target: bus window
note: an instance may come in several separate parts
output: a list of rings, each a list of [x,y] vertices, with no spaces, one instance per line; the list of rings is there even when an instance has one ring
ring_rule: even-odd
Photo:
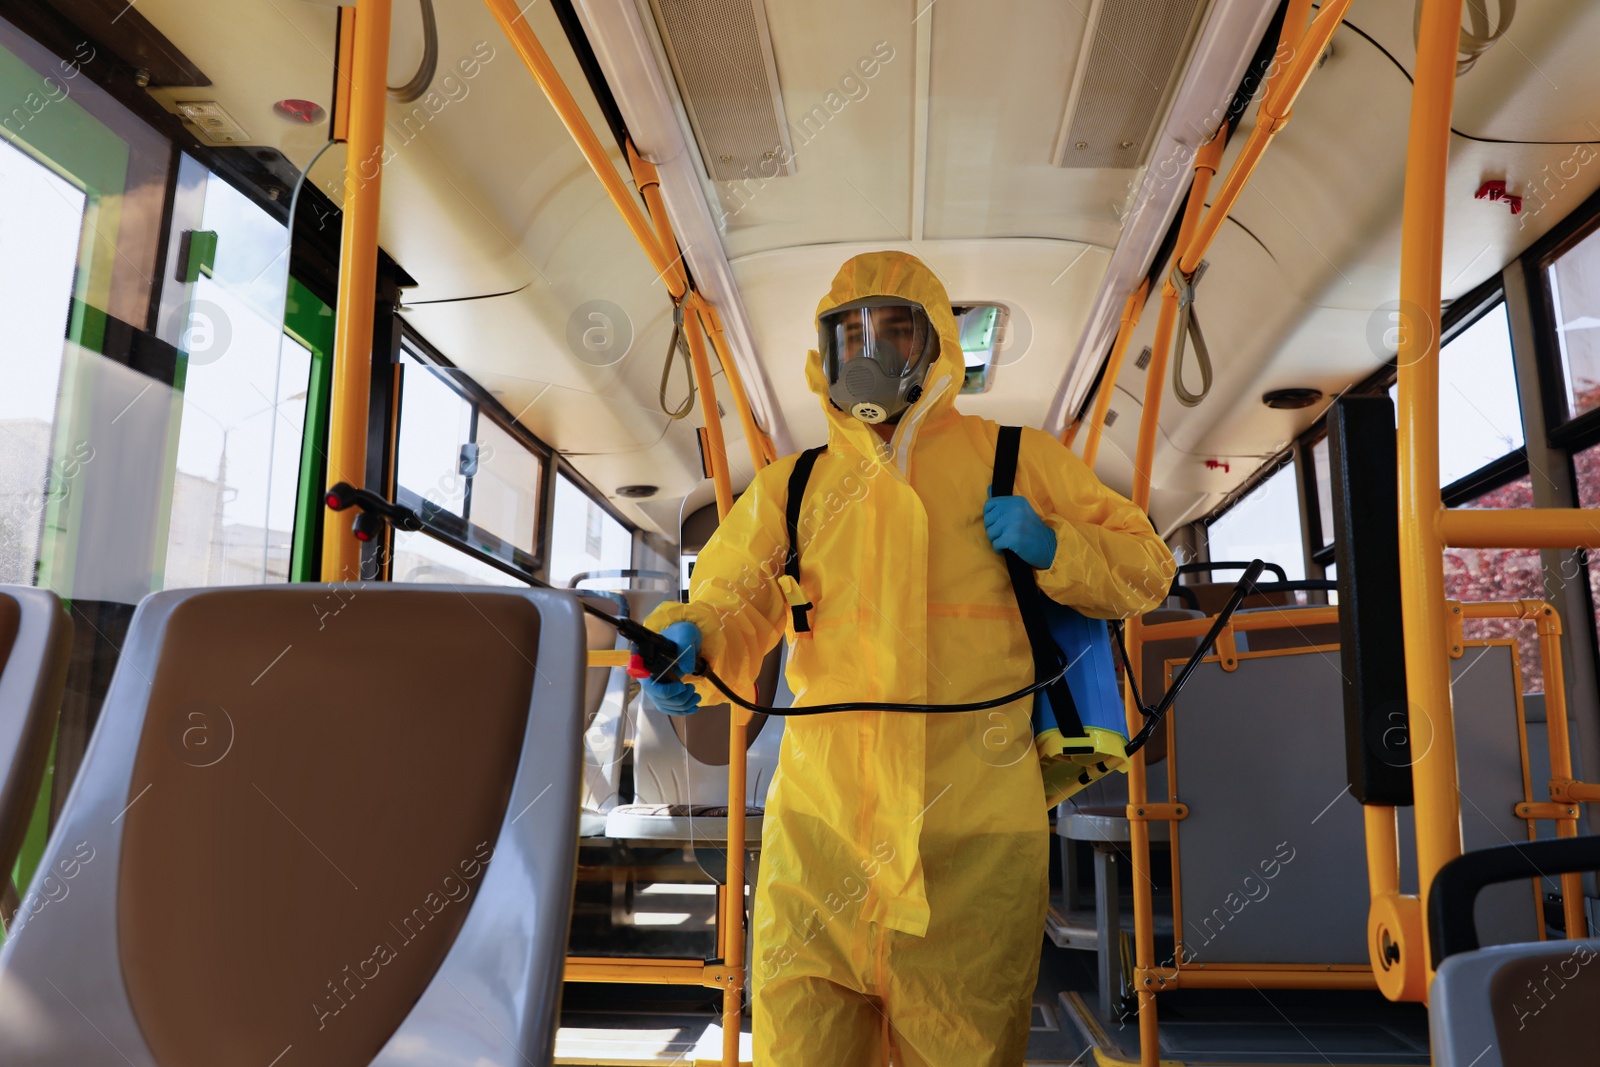
[[[166,556],[165,585],[169,588],[288,581],[312,352],[283,330],[287,229],[228,183],[185,156],[179,183],[203,185],[203,206],[189,253],[191,282],[178,314],[186,317],[176,341],[184,358],[181,415]],[[200,252],[200,234],[209,235],[210,252]]]
[[[1440,486],[1447,487],[1525,444],[1506,308],[1502,300],[1442,347],[1439,363]],[[1398,385],[1391,386],[1390,397],[1398,403]]]
[[[68,494],[71,477],[92,452],[92,445],[67,450],[66,467],[52,462],[51,444],[68,319],[72,306],[74,275],[85,211],[85,193],[13,145],[0,140],[0,184],[7,192],[0,200],[0,232],[7,236],[0,248],[0,317],[6,324],[5,388],[0,389],[0,582],[32,585],[39,551],[45,501]]]
[[[405,505],[419,510],[448,533],[471,542],[530,574],[538,567],[538,504],[543,484],[543,458],[491,418],[479,401],[471,396],[460,372],[431,365],[417,356],[408,338],[400,356],[403,369],[397,467],[398,497]],[[406,582],[520,585],[520,580],[424,535],[396,533],[391,580]]]
[[[588,571],[626,568],[631,565],[632,539],[630,532],[563,474],[558,473],[552,522],[550,583],[565,588],[572,575]]]
[[[1600,508],[1600,444],[1572,454],[1579,506],[1586,508]],[[1600,558],[1591,552],[1588,556],[1587,577],[1590,588],[1591,602],[1596,618],[1596,633],[1600,636]],[[1564,574],[1549,583],[1553,588],[1548,598],[1555,599],[1554,589],[1575,575]],[[1568,568],[1574,564],[1567,563]]]
[[[1313,552],[1334,544],[1335,534],[1331,480],[1331,472],[1328,437],[1324,436],[1312,446],[1310,453],[1312,461],[1321,543],[1312,545]],[[1333,577],[1330,563],[1326,577]]]
[[[1295,468],[1290,463],[1266,479],[1208,527],[1209,559],[1219,561],[1247,561],[1256,557],[1282,566],[1288,579],[1301,581],[1305,576],[1299,503],[1297,498]],[[1223,574],[1212,580],[1233,580],[1237,574]]]
[[[1569,419],[1600,406],[1600,232],[1591,234],[1550,264],[1547,276],[1556,323]]]

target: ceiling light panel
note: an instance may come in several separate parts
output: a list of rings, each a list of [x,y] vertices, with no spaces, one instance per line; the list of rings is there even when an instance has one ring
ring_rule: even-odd
[[[1133,169],[1145,158],[1158,118],[1180,72],[1180,60],[1194,34],[1203,5],[1199,0],[1095,0],[1054,152],[1053,163],[1064,168]]]
[[[652,0],[660,31],[709,175],[716,181],[774,178],[792,173],[792,154],[763,0]]]

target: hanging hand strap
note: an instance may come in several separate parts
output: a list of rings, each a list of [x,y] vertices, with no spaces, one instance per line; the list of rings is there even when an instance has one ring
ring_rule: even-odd
[[[671,420],[680,420],[691,413],[697,394],[697,388],[692,365],[692,359],[687,349],[682,301],[674,303],[673,316],[673,330],[664,363],[658,393],[658,399],[661,410]],[[682,403],[677,408],[669,408],[666,395],[671,367],[681,354],[689,392]]]
[[[817,458],[826,450],[826,446],[819,446],[800,453],[788,481],[785,517],[789,550],[785,558],[784,571],[790,580],[785,591],[790,604],[795,633],[809,633],[808,613],[814,606],[805,600],[799,582],[800,577],[798,528],[805,489]]]
[[[1179,317],[1175,331],[1177,349],[1173,362],[1173,389],[1175,397],[1184,406],[1195,407],[1205,399],[1212,387],[1213,371],[1208,349],[1194,307],[1194,276],[1186,276],[1175,264],[1171,277],[1172,283],[1179,293]],[[1191,392],[1183,382],[1183,373],[1186,351],[1186,340],[1192,340],[1201,377],[1201,387],[1198,393]]]
[[[1047,599],[1039,588],[1032,568],[1013,552],[1006,550],[1003,554],[1032,652],[1036,679],[1060,674],[1066,662],[1049,628]],[[1021,426],[1001,426],[998,433],[991,491],[995,498],[1012,495],[1020,445]],[[1064,737],[1071,738],[1086,735],[1069,687],[1064,676],[1044,690],[1056,719],[1056,725]]]

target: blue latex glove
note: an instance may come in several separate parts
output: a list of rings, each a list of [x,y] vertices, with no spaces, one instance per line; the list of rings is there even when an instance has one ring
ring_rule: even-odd
[[[1057,550],[1057,535],[1040,517],[1029,501],[1023,497],[1014,495],[998,498],[990,497],[984,504],[983,517],[987,535],[996,551],[1010,550],[1035,569],[1046,569],[1052,564]]]
[[[670,715],[688,715],[700,706],[700,696],[692,686],[683,681],[667,681],[652,679],[641,679],[641,688],[648,694],[658,710]],[[680,651],[676,666],[680,675],[687,675],[693,672],[702,644],[702,634],[694,622],[680,621],[670,624],[661,634],[675,643]]]

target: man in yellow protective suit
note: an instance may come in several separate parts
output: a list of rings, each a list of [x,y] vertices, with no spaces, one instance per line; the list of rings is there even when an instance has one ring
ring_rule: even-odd
[[[702,653],[713,671],[748,696],[764,656],[786,632],[791,645],[787,675],[797,707],[852,700],[940,704],[979,701],[1032,683],[1034,663],[1000,547],[1030,562],[1043,593],[1096,618],[1144,613],[1162,601],[1173,571],[1172,557],[1142,512],[1103,485],[1059,442],[1040,431],[1023,431],[1013,498],[987,500],[998,426],[954,409],[965,365],[949,297],[927,266],[908,254],[879,251],[844,263],[818,310],[820,350],[810,353],[806,376],[828,415],[828,442],[808,480],[798,538],[799,584],[787,573],[786,492],[796,456],[774,463],[757,475],[697,558],[688,604],[663,604],[646,622],[678,643],[685,667]],[[872,1064],[1015,1067],[1024,1060],[1048,896],[1048,823],[1039,763],[1033,756],[1029,696],[998,711],[937,714],[853,711],[789,718],[766,805],[753,931],[754,1048],[756,1065],[843,1067]],[[679,714],[722,699],[703,679],[645,684],[660,709]]]

